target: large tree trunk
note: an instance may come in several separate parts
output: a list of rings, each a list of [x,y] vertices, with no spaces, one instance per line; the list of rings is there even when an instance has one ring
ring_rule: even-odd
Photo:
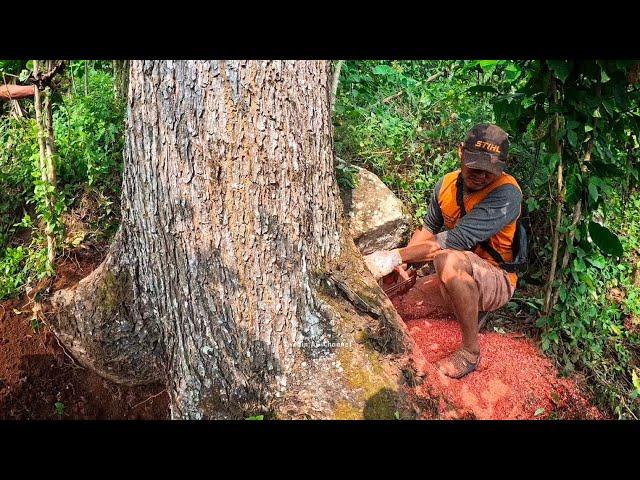
[[[406,417],[415,414],[406,382],[417,370],[408,358],[413,346],[396,312],[367,271],[343,224],[343,211],[334,175],[330,113],[330,70],[328,61],[227,61],[133,61],[131,65],[121,230],[103,265],[71,290],[57,292],[52,300],[55,312],[50,321],[54,330],[80,361],[113,380],[131,384],[161,379],[167,382],[173,418],[238,418],[259,412],[279,418],[393,418],[395,411]]]

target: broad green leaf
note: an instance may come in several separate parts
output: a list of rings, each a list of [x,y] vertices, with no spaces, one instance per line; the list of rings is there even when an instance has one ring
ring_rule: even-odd
[[[543,351],[548,351],[550,346],[550,344],[549,339],[545,337],[542,341],[542,347]]]
[[[586,260],[590,263],[597,268],[604,268],[606,265],[606,261],[602,258],[595,258],[587,257]]]
[[[497,60],[480,60],[478,63],[482,69],[486,71],[487,70],[495,68],[498,62]]]
[[[545,160],[549,168],[549,171],[554,171],[557,166],[560,159],[560,154],[556,153],[554,153],[548,155]]]
[[[588,229],[591,238],[596,245],[603,253],[619,257],[623,257],[623,247],[618,237],[607,228],[600,225],[590,220]]]
[[[580,126],[580,122],[577,121],[572,119],[568,119],[566,123],[567,129],[571,130],[576,128]]]
[[[554,73],[555,77],[564,82],[569,75],[571,71],[572,65],[568,61],[564,60],[548,60],[547,64]]]
[[[617,105],[623,110],[629,110],[629,101],[628,94],[624,85],[619,84],[615,84],[613,88],[614,98]]]
[[[513,64],[509,64],[505,69],[505,74],[508,81],[513,81],[517,79],[521,74],[521,70],[517,65]]]
[[[383,64],[384,65],[379,65],[374,68],[373,73],[377,75],[392,75],[396,73],[390,66]]]
[[[562,284],[559,288],[559,296],[561,301],[564,302],[565,302],[567,297],[567,293],[566,289]]]
[[[591,180],[590,179],[588,186],[589,193],[590,197],[594,203],[596,203],[598,199],[598,190],[596,184]]]
[[[575,181],[568,181],[566,185],[566,199],[567,203],[572,204],[576,204],[582,198],[583,186],[574,179],[569,179]]]
[[[569,142],[572,147],[575,147],[577,143],[577,135],[574,130],[570,130],[568,131],[567,132],[567,138]]]
[[[588,287],[593,289],[595,286],[593,282],[593,280],[590,275],[586,274],[583,274],[579,277],[582,282],[588,286]]]
[[[604,83],[608,82],[610,79],[610,77],[609,77],[604,69],[605,68],[601,68],[601,82]]]

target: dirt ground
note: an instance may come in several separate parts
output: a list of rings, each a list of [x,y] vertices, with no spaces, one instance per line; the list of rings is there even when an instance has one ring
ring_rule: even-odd
[[[152,385],[140,387],[123,387],[106,380],[78,365],[68,356],[45,324],[32,325],[32,304],[26,296],[0,303],[0,419],[24,420],[33,419],[47,420],[68,419],[169,419],[168,397],[163,385]],[[63,288],[76,282],[92,271],[101,259],[101,255],[92,250],[85,251],[79,250],[57,264],[57,275],[53,289]]]

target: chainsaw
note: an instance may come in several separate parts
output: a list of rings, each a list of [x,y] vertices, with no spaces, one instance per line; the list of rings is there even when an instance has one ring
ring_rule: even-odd
[[[406,270],[399,267],[392,272],[381,279],[381,286],[385,294],[388,296],[404,293],[410,289],[415,283],[419,273],[424,274],[426,262],[410,264]]]

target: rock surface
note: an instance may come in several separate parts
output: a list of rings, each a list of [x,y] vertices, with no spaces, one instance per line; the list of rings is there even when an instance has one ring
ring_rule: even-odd
[[[351,167],[357,170],[357,183],[355,189],[342,189],[341,193],[345,208],[345,213],[352,236],[357,246],[363,254],[368,254],[374,251],[384,249],[391,249],[406,245],[410,234],[410,221],[409,216],[401,201],[394,194],[375,174],[363,168],[357,167]]]

